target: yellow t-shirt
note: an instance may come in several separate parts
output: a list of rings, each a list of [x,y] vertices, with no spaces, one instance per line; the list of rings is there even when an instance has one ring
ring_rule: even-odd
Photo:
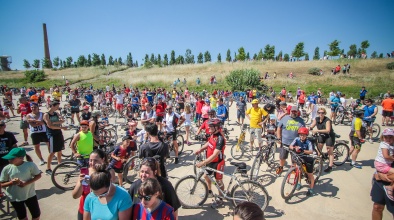
[[[216,110],[217,106],[217,99],[213,97],[211,97],[210,100],[210,104],[211,108],[215,108]]]
[[[60,100],[61,94],[60,92],[53,92],[52,95],[54,99],[56,99]]]
[[[253,128],[261,128],[261,126],[257,124],[261,122],[262,122],[262,118],[263,116],[267,116],[268,114],[264,109],[260,108],[255,109],[255,108],[251,107],[253,108],[248,109],[246,113],[247,114],[250,116],[250,127]]]
[[[175,99],[176,97],[177,92],[174,90],[173,90],[172,94],[172,98]]]
[[[356,118],[354,123],[354,127],[355,131],[353,136],[356,137],[358,137],[356,131],[360,131],[362,126],[362,119],[358,118]]]
[[[252,90],[252,93],[254,97],[257,95],[257,90]]]

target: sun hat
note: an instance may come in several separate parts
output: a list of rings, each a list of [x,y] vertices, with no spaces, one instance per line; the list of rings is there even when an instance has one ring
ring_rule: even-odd
[[[254,101],[253,99],[251,103],[254,104],[258,104],[260,102],[256,99],[254,99]]]
[[[2,157],[3,159],[7,160],[11,160],[18,157],[22,157],[26,156],[26,152],[24,148],[23,148],[18,147],[14,148],[6,155]]]
[[[385,136],[394,136],[394,130],[391,128],[387,128],[383,131],[382,135]]]

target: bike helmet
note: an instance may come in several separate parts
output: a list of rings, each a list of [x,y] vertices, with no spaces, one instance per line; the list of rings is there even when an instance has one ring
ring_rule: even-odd
[[[361,104],[361,100],[359,99],[357,99],[356,102],[357,104]]]
[[[304,127],[301,127],[300,129],[299,127],[298,134],[304,134],[308,135],[309,133],[309,132],[308,128]]]
[[[208,115],[212,115],[211,114],[215,115],[216,113],[216,111],[212,109],[208,112]]]
[[[211,128],[211,126],[220,127],[221,126],[221,122],[220,119],[216,118],[213,118],[208,121],[208,124]]]
[[[356,116],[360,116],[360,115],[364,114],[364,110],[358,109],[357,108],[354,112],[354,113]]]
[[[206,104],[207,103],[210,103],[210,100],[209,99],[205,99]]]

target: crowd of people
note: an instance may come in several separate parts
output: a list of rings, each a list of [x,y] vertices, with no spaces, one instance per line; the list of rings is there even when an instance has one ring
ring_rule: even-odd
[[[352,168],[363,168],[356,161],[365,139],[373,140],[363,131],[371,128],[371,124],[375,122],[378,111],[371,99],[367,98],[367,90],[363,87],[360,92],[360,99],[353,103],[347,103],[343,93],[331,91],[327,102],[331,111],[330,116],[322,102],[322,90],[308,94],[299,87],[295,98],[284,86],[278,95],[274,94],[275,101],[260,107],[260,101],[255,88],[250,89],[247,96],[236,97],[233,92],[220,90],[193,92],[188,90],[180,91],[175,88],[169,91],[163,88],[139,89],[125,86],[121,89],[108,86],[102,91],[93,91],[93,85],[86,90],[55,87],[50,89],[51,93],[48,102],[38,89],[30,88],[22,93],[14,115],[20,114],[20,125],[24,141],[19,147],[14,134],[6,130],[7,118],[2,111],[4,106],[14,106],[12,95],[7,94],[0,108],[0,155],[1,185],[20,219],[26,219],[26,206],[35,220],[40,218],[40,209],[33,185],[41,176],[38,166],[46,165],[46,174],[52,175],[52,161],[56,156],[57,164],[62,163],[62,150],[66,147],[70,147],[78,163],[84,166],[71,196],[79,200],[78,219],[177,219],[181,204],[172,184],[168,180],[168,171],[165,165],[169,155],[169,145],[162,140],[161,132],[166,138],[172,137],[175,155],[174,163],[178,164],[180,160],[176,138],[180,125],[185,127],[186,143],[191,146],[190,129],[193,124],[199,127],[197,134],[205,133],[207,140],[194,154],[206,153],[206,159],[196,164],[197,167],[206,166],[224,172],[226,141],[224,128],[229,119],[230,109],[235,101],[237,125],[243,125],[248,118],[251,133],[250,146],[262,147],[265,134],[275,134],[281,145],[293,150],[307,162],[306,171],[310,180],[307,196],[316,196],[314,189],[312,158],[302,156],[317,153],[307,138],[308,134],[318,134],[318,147],[321,151],[326,144],[329,163],[324,170],[327,174],[333,171],[333,150],[335,139],[333,121],[337,107],[351,105],[353,114],[349,137],[351,144],[349,163]],[[380,217],[385,204],[391,213],[394,213],[393,181],[391,164],[394,160],[394,132],[392,128],[386,128],[382,133],[382,138],[375,164],[377,171],[371,193],[374,204],[373,215]],[[107,108],[113,106],[120,116],[127,119],[127,130],[108,159],[106,152],[100,149],[103,141],[98,131],[108,123]],[[128,159],[137,154],[142,161],[139,171],[139,179],[133,182],[127,191],[124,187],[122,172]],[[61,101],[70,107],[73,122],[81,127],[68,146],[64,146],[63,131],[69,129],[59,109]],[[262,210],[253,203],[242,203],[234,209],[234,219],[264,219]],[[392,121],[394,105],[393,96],[389,91],[382,103],[383,126],[389,126]],[[279,175],[285,170],[289,152],[283,148],[279,148],[279,164],[275,173]],[[36,154],[40,161],[36,165],[26,153],[25,149],[29,144],[29,133]],[[49,156],[44,160],[39,143],[47,143]],[[301,116],[301,111],[306,108],[312,123],[307,124]],[[212,207],[219,208],[225,204],[220,196],[213,201]],[[210,179],[205,176],[209,195],[213,195]],[[214,178],[223,187],[221,174],[215,173]],[[136,144],[137,137],[146,142],[138,148]],[[45,102],[48,106],[45,113],[39,109]],[[66,91],[68,97],[63,101],[62,90]],[[136,129],[141,122],[141,131]],[[249,109],[246,102],[252,105]]]

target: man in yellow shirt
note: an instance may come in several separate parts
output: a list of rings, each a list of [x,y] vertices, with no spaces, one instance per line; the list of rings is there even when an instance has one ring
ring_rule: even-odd
[[[212,95],[210,99],[210,105],[211,109],[215,110],[216,112],[217,110],[217,99],[215,95]]]
[[[52,94],[53,99],[59,101],[60,103],[62,95],[61,93],[60,93],[58,88],[56,88]]]
[[[246,112],[246,116],[250,121],[250,131],[251,135],[250,142],[250,147],[252,151],[253,149],[254,138],[257,137],[259,146],[260,148],[262,144],[262,124],[263,124],[262,120],[263,116],[267,116],[268,114],[264,109],[260,108],[259,109],[258,103],[259,103],[257,99],[252,100],[252,108],[249,108]]]
[[[257,90],[255,87],[252,91],[253,99],[256,99],[257,95]]]
[[[356,164],[356,160],[358,155],[361,150],[362,143],[364,142],[363,139],[365,135],[365,132],[362,132],[362,123],[363,125],[362,119],[364,116],[364,110],[355,110],[354,113],[355,117],[352,122],[351,126],[351,130],[349,136],[351,143],[350,153],[351,157],[351,166],[357,168],[362,169],[361,165]],[[366,130],[365,128],[364,131]]]

